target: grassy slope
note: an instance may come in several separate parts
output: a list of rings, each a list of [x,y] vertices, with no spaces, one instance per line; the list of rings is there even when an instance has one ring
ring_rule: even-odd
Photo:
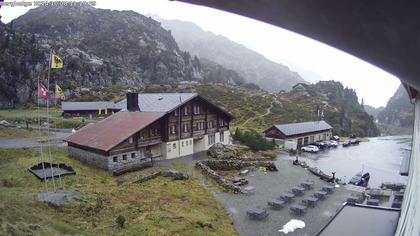
[[[142,184],[128,184],[117,186],[115,177],[110,176],[107,172],[94,167],[84,165],[77,161],[66,157],[66,150],[62,148],[54,152],[60,162],[69,164],[76,170],[77,175],[64,178],[65,186],[79,190],[87,200],[83,203],[74,203],[70,206],[56,209],[36,201],[34,194],[43,190],[42,183],[25,169],[39,162],[38,152],[34,149],[0,149],[0,220],[0,236],[14,231],[20,234],[31,231],[38,235],[181,235],[235,235],[236,233],[227,214],[210,192],[205,189],[196,181],[192,179],[185,181],[173,181],[167,178],[160,177]],[[120,229],[116,227],[115,218],[120,214],[126,218],[126,224],[124,228]],[[210,222],[214,228],[202,226]],[[131,172],[131,176],[137,174]]]

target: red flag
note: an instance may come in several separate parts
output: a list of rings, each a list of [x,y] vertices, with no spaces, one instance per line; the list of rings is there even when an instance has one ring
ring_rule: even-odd
[[[39,98],[48,99],[50,98],[50,91],[48,91],[48,90],[44,84],[40,81],[39,80],[38,89],[38,96]]]

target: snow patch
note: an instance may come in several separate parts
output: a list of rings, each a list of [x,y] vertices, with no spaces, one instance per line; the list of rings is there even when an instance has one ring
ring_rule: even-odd
[[[301,229],[305,227],[305,223],[303,221],[295,219],[292,219],[284,225],[282,229],[279,230],[279,232],[281,232],[285,234],[287,234],[296,230],[297,229]]]

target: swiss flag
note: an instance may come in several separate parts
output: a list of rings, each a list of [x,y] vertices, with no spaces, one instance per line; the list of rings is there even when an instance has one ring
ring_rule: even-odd
[[[48,99],[50,98],[50,92],[46,87],[41,81],[39,81],[38,88],[38,96],[39,98]]]

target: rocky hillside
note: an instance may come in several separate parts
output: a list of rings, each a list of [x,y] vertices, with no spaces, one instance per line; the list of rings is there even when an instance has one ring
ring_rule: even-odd
[[[307,83],[297,73],[292,71],[287,67],[281,64],[273,62],[269,60],[260,54],[232,41],[225,37],[211,33],[213,32],[206,32],[193,23],[176,20],[166,20],[158,19],[166,29],[170,29],[173,35],[181,49],[188,51],[193,55],[213,61],[235,71],[247,81],[255,83],[265,90],[272,92],[277,92],[280,90],[289,90],[297,83]]]
[[[115,11],[99,9],[88,6],[67,7],[63,8],[59,7],[38,7],[21,16],[8,25],[3,25],[0,34],[1,61],[0,68],[1,95],[0,100],[0,107],[5,107],[11,104],[27,102],[33,97],[36,86],[36,76],[45,77],[48,60],[48,53],[51,48],[64,59],[64,69],[52,70],[51,79],[58,79],[63,89],[76,94],[82,88],[104,87],[118,85],[137,87],[152,83],[175,83],[181,81],[211,81],[217,79],[217,82],[242,84],[244,80],[235,72],[214,63],[203,63],[196,57],[191,55],[187,52],[180,50],[170,31],[164,29],[159,22],[132,11]]]
[[[409,98],[405,89],[401,84],[400,86],[394,94],[387,103],[386,107],[378,114],[378,119],[381,124],[397,127],[401,128],[412,129],[414,122],[414,105],[410,103]]]

